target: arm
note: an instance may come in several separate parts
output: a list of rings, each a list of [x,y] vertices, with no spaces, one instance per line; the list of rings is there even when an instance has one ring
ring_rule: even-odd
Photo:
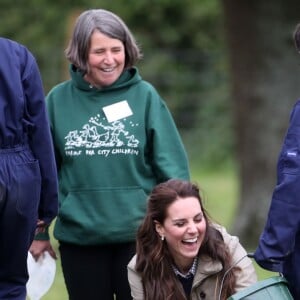
[[[163,102],[160,98],[159,101],[155,101],[153,106],[150,111],[148,138],[151,142],[152,147],[153,167],[155,173],[158,179],[158,183],[172,178],[175,178],[187,180],[190,178],[188,160],[185,149],[175,123],[164,101]]]
[[[22,79],[25,97],[25,122],[27,127],[29,139],[29,144],[35,157],[39,162],[42,183],[41,184],[41,193],[38,214],[39,212],[39,219],[44,222],[45,226],[48,226],[57,214],[58,206],[57,175],[52,142],[46,109],[42,83],[39,71],[35,59],[28,54],[28,59],[31,62],[25,70]]]
[[[136,256],[134,256],[127,266],[128,275],[128,279],[131,291],[131,295],[133,300],[144,300],[144,296],[143,287],[141,280],[141,278],[137,272],[136,273],[135,268]]]
[[[56,115],[54,102],[55,94],[56,93],[52,91],[56,88],[54,88],[47,94],[46,99],[46,107],[48,115],[50,128],[51,135],[54,149],[54,153],[56,165],[57,172],[59,173],[62,161],[62,158],[60,153],[57,147],[55,140],[55,132],[54,128],[55,122],[55,115]]]
[[[47,116],[45,106],[45,101],[42,83],[38,67],[34,58],[28,51],[24,51],[27,63],[22,74],[22,83],[25,97],[24,118],[23,122],[28,134],[28,142],[35,157],[39,162],[41,177],[41,185],[40,200],[38,210],[38,216],[35,240],[29,250],[36,260],[46,249],[54,259],[56,255],[50,244],[48,230],[51,222],[57,214],[58,206],[57,183],[57,176],[52,144]]]
[[[55,259],[57,259],[57,257],[54,249],[53,249],[49,239],[49,232],[48,234],[49,226],[45,227],[44,225],[45,225],[43,221],[39,220],[38,219],[37,228],[35,234],[35,238],[32,243],[29,250],[35,260],[37,261],[40,256],[44,254],[45,251],[48,251],[51,256]],[[44,232],[47,231],[46,233]]]
[[[286,257],[293,251],[296,234],[299,228],[300,214],[300,204],[298,195],[300,194],[300,106],[299,101],[295,106],[291,114],[290,123],[280,154],[277,165],[277,184],[273,192],[271,203],[265,227],[260,237],[259,244],[254,255],[256,262],[262,267],[272,271],[279,272],[283,272],[283,263]]]

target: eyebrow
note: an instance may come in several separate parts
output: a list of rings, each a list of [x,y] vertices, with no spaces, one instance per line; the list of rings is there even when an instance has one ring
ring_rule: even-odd
[[[182,218],[178,219],[174,219],[171,221],[175,223],[176,222],[187,220],[185,218]],[[193,219],[199,217],[203,217],[203,212],[201,212],[199,213],[193,217]]]

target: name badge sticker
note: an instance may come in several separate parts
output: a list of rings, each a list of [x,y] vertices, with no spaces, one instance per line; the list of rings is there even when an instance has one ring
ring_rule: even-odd
[[[108,122],[113,122],[120,119],[127,117],[133,114],[133,113],[127,101],[125,100],[123,101],[121,101],[114,104],[103,107],[103,110]]]

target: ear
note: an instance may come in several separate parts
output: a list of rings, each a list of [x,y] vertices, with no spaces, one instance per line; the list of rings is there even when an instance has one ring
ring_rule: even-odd
[[[164,236],[164,229],[162,225],[158,221],[154,221],[156,233],[157,232],[161,237]]]

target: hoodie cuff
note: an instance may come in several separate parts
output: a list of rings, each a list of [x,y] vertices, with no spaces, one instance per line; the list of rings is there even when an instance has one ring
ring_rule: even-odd
[[[39,227],[37,228],[35,233],[34,240],[48,240],[50,239],[49,232],[49,225],[45,225],[47,226]]]

